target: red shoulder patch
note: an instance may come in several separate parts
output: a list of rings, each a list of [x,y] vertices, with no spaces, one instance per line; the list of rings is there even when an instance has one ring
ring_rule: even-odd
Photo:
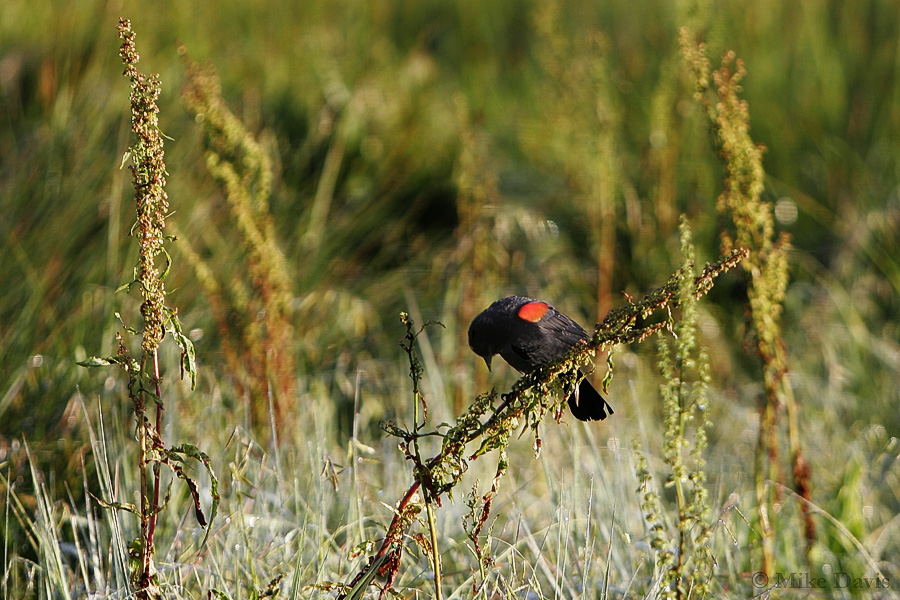
[[[536,323],[545,315],[550,308],[548,304],[538,301],[525,304],[519,308],[517,313],[518,317],[526,321]]]

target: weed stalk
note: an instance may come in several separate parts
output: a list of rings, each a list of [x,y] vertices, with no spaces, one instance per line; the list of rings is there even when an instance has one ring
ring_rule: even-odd
[[[158,75],[140,73],[137,68],[139,58],[130,21],[124,18],[119,20],[118,29],[122,44],[119,53],[131,84],[131,104],[132,130],[136,139],[125,158],[130,157],[137,221],[133,229],[138,240],[139,256],[132,280],[120,287],[120,291],[138,287],[142,300],[140,307],[143,324],[141,331],[126,326],[121,315],[117,314],[126,332],[141,338],[140,359],[133,357],[121,333],[117,333],[117,355],[105,358],[93,357],[79,363],[87,368],[118,364],[128,376],[128,391],[136,418],[136,435],[139,447],[138,467],[140,475],[140,506],[98,499],[104,507],[135,513],[140,522],[140,536],[128,544],[131,563],[131,582],[136,597],[141,600],[162,598],[153,561],[159,515],[167,502],[160,499],[162,484],[161,465],[165,465],[179,478],[185,481],[192,497],[198,523],[208,531],[218,505],[217,480],[208,456],[190,443],[170,448],[161,440],[164,401],[158,348],[168,332],[181,349],[181,371],[190,375],[193,389],[196,376],[193,345],[182,329],[177,310],[166,306],[165,280],[171,265],[170,255],[163,244],[170,239],[163,233],[169,207],[167,194],[163,136],[159,126],[157,101],[162,90]],[[212,500],[209,523],[201,507],[197,483],[186,474],[183,466],[188,457],[203,465],[210,479]],[[147,414],[148,402],[155,405],[155,418],[151,421]]]
[[[721,231],[721,250],[726,252],[735,247],[747,248],[751,253],[743,264],[748,280],[749,323],[763,371],[765,388],[756,461],[756,484],[763,553],[762,570],[770,576],[775,570],[774,529],[772,521],[776,490],[772,483],[781,480],[778,462],[778,435],[779,415],[784,408],[787,413],[787,436],[795,490],[799,496],[811,500],[811,473],[803,452],[799,431],[799,408],[787,378],[790,367],[787,349],[781,335],[781,317],[788,279],[788,255],[790,240],[787,234],[776,235],[772,205],[760,199],[765,184],[762,157],[764,148],[754,143],[749,134],[749,109],[746,101],[740,98],[742,77],[747,73],[743,64],[731,51],[725,53],[720,67],[712,72],[705,45],[690,29],[683,28],[680,33],[680,44],[687,63],[692,71],[696,87],[695,98],[702,106],[709,122],[714,144],[724,169],[724,189],[717,199],[717,210],[722,218],[731,222]],[[816,529],[807,503],[800,503],[804,520],[807,561],[816,537]],[[715,90],[716,102],[712,98],[711,89]]]
[[[663,459],[668,470],[665,486],[675,488],[675,533],[667,530],[662,499],[655,489],[647,460],[637,446],[637,475],[643,495],[642,509],[652,534],[651,546],[655,549],[662,597],[683,600],[695,594],[699,597],[709,594],[715,560],[709,547],[712,527],[708,520],[710,510],[705,482],[705,451],[707,446],[708,406],[709,359],[705,349],[697,349],[696,331],[698,316],[691,280],[694,251],[687,222],[683,217],[681,224],[682,278],[679,288],[680,319],[668,323],[674,341],[660,331],[658,347],[658,363],[662,382],[660,392],[665,429]]]

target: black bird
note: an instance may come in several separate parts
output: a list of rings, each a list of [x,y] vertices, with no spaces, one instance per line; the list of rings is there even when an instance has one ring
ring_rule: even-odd
[[[545,302],[526,297],[512,296],[494,302],[473,320],[468,331],[469,344],[473,351],[484,359],[489,371],[493,355],[498,354],[519,372],[527,373],[561,358],[579,342],[588,338],[586,331],[577,323]],[[578,387],[567,399],[572,415],[583,421],[602,420],[614,413],[612,408],[587,379],[583,378]]]

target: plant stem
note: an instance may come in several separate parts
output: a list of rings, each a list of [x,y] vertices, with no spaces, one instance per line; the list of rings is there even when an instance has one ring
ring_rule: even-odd
[[[138,578],[138,589],[144,588],[141,582],[149,580],[152,535],[151,530],[151,513],[147,477],[148,451],[146,426],[144,426],[145,418],[145,412],[142,408],[136,415],[138,423],[139,446],[140,446],[139,458],[141,509],[140,513],[141,527],[140,574]]]
[[[146,541],[146,545],[151,551],[154,546],[154,539],[158,513],[160,488],[161,481],[158,461],[154,461],[153,471],[154,475],[153,490],[153,496],[150,508],[150,518]],[[161,430],[163,406],[161,399],[161,388],[160,373],[158,357],[158,352],[155,348],[152,352],[153,368],[153,378],[156,396],[155,400],[156,410],[156,422],[154,438],[161,439]],[[141,471],[146,473],[146,468]]]
[[[688,550],[684,522],[687,516],[687,508],[682,478],[683,467],[682,444],[685,434],[687,416],[685,408],[684,387],[685,375],[685,362],[688,358],[683,350],[677,360],[679,372],[678,387],[678,430],[677,434],[678,446],[674,464],[672,466],[674,477],[676,493],[678,518],[678,547],[677,560],[675,568],[676,578],[676,599],[681,600],[684,569],[684,558]]]
[[[433,506],[430,501],[426,501],[426,506],[432,550],[432,564],[434,572],[435,594],[436,600],[443,600],[442,585],[442,574],[441,559],[437,541],[437,534]]]

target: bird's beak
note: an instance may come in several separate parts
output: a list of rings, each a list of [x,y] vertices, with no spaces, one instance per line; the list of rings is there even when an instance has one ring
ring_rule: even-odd
[[[491,368],[492,356],[486,356],[488,357],[483,357],[487,367],[490,372],[491,370]]]

